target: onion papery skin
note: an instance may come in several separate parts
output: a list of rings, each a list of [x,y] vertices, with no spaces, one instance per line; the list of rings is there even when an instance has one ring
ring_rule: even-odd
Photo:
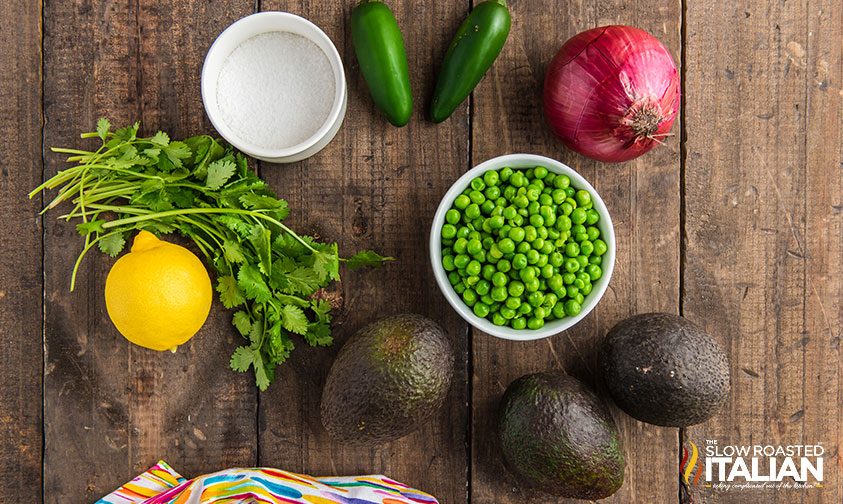
[[[590,158],[605,162],[621,162],[635,158],[647,152],[668,136],[679,109],[680,99],[680,81],[678,72],[670,52],[659,40],[645,31],[634,27],[615,25],[591,29],[574,36],[565,43],[549,64],[544,83],[543,100],[545,117],[554,134],[570,149]]]

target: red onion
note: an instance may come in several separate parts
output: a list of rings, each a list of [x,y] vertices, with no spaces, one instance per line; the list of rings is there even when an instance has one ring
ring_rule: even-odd
[[[545,116],[553,132],[571,149],[585,156],[605,162],[619,162],[629,160],[644,154],[668,135],[679,109],[680,93],[679,75],[670,53],[660,41],[645,31],[627,26],[606,26],[585,31],[568,40],[552,60],[546,74],[543,96]]]

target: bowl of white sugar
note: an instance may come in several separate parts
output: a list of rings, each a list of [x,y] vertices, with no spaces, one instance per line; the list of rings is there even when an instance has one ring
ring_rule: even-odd
[[[306,19],[286,12],[264,12],[245,17],[229,26],[215,41],[207,53],[202,71],[201,90],[206,113],[219,134],[239,150],[253,157],[271,162],[286,163],[298,161],[314,155],[331,141],[342,124],[347,104],[346,82],[342,62],[334,44],[322,30]]]

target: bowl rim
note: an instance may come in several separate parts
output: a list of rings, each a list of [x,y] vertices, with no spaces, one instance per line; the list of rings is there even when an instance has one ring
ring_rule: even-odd
[[[491,158],[475,166],[455,181],[440,201],[431,225],[429,244],[430,259],[437,285],[451,306],[466,322],[483,332],[499,338],[520,341],[527,341],[545,338],[562,332],[572,327],[588,315],[600,301],[608,287],[614,270],[616,254],[616,240],[611,216],[602,198],[593,186],[575,170],[564,163],[545,156],[522,153],[514,153]],[[445,214],[451,207],[454,200],[469,184],[472,179],[485,172],[494,169],[499,169],[507,166],[514,168],[524,168],[543,166],[554,173],[567,174],[578,189],[586,189],[591,193],[594,206],[600,214],[601,219],[598,224],[602,238],[608,246],[604,258],[610,259],[602,265],[603,274],[591,293],[587,296],[581,312],[575,316],[553,321],[540,329],[526,329],[518,330],[503,326],[496,326],[486,319],[477,317],[453,289],[447,277],[447,273],[441,263],[441,229],[445,221]]]
[[[227,141],[241,151],[253,157],[261,159],[274,159],[279,160],[297,155],[310,149],[327,135],[343,113],[346,90],[346,82],[344,66],[336,46],[323,30],[307,19],[292,13],[279,11],[266,11],[252,14],[239,19],[230,25],[218,35],[208,50],[203,63],[200,86],[202,99],[207,116],[218,133]],[[253,36],[274,31],[291,32],[313,41],[329,60],[335,80],[335,92],[331,110],[326,119],[316,132],[302,142],[280,149],[269,149],[249,144],[247,140],[236,134],[220,116],[216,99],[210,96],[210,62],[217,60],[225,60],[231,53],[222,54],[222,47],[231,40],[235,48]],[[271,26],[253,33],[251,29],[256,25],[265,22]],[[304,28],[304,33],[290,30],[288,23],[297,24]],[[216,83],[212,84],[216,91]]]

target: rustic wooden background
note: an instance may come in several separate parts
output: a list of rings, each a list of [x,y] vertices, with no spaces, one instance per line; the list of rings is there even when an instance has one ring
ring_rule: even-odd
[[[825,487],[808,491],[695,493],[697,503],[842,503],[843,373],[840,345],[843,310],[843,4],[838,0],[555,0],[510,0],[514,27],[502,54],[473,96],[447,121],[437,126],[421,119],[437,68],[451,35],[471,7],[471,1],[390,1],[407,40],[417,113],[408,127],[396,130],[375,112],[356,67],[347,26],[353,0],[71,0],[0,1],[0,206],[5,237],[0,243],[0,482],[0,502],[91,502],[163,457],[187,476],[231,466],[266,465],[315,474],[383,473],[436,494],[444,503],[566,503],[521,487],[501,466],[491,430],[495,404],[508,382],[527,372],[561,367],[592,384],[597,341],[615,321],[633,313],[658,310],[684,314],[724,340],[731,356],[733,391],[730,403],[715,419],[682,433],[639,423],[614,410],[629,460],[625,484],[611,503],[673,503],[681,501],[677,469],[681,436],[700,442],[707,438],[739,443],[823,443],[827,450]],[[260,172],[291,204],[294,226],[338,241],[343,252],[372,247],[401,259],[384,271],[345,274],[334,332],[339,344],[366,322],[387,314],[411,310],[436,318],[452,335],[459,363],[449,401],[436,420],[409,437],[376,449],[352,449],[329,442],[317,419],[321,385],[340,344],[330,349],[298,349],[269,392],[258,395],[251,376],[229,372],[226,364],[237,339],[225,311],[217,306],[202,332],[176,354],[150,352],[127,344],[109,324],[101,295],[111,260],[94,254],[84,263],[77,292],[68,293],[69,273],[80,244],[72,226],[36,217],[40,201],[28,202],[25,193],[63,166],[62,157],[47,152],[48,145],[71,146],[105,114],[115,125],[141,119],[147,132],[161,127],[178,136],[211,131],[199,95],[199,69],[209,44],[230,22],[258,10],[286,10],[308,17],[329,33],[345,59],[349,86],[349,108],[342,131],[324,151],[307,161],[289,166],[259,165]],[[427,227],[441,195],[460,174],[482,160],[511,151],[553,156],[581,170],[608,202],[617,229],[619,258],[611,286],[599,308],[574,329],[546,340],[521,344],[498,340],[469,329],[438,294],[426,257]],[[668,45],[683,73],[683,109],[667,146],[624,165],[604,165],[573,155],[553,139],[542,121],[539,98],[545,65],[564,40],[583,29],[611,23],[632,24],[648,30]]]

